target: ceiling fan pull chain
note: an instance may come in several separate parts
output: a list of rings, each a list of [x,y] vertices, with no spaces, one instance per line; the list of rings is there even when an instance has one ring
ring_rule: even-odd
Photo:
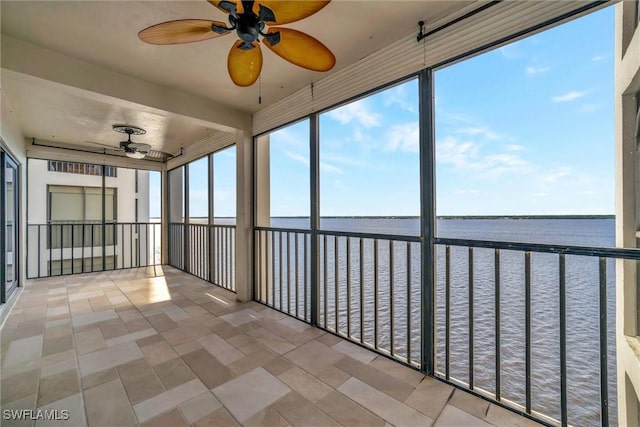
[[[262,99],[261,92],[261,77],[259,77],[259,95],[258,102],[260,106],[261,104]]]

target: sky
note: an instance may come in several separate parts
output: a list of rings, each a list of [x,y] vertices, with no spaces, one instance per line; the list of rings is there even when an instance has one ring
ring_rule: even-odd
[[[527,215],[614,214],[614,129],[613,92],[614,8],[610,7],[587,16],[435,71],[436,215]],[[410,80],[320,115],[320,216],[418,216],[420,211],[418,79]],[[270,134],[270,216],[309,216],[309,120],[305,119]],[[216,217],[235,216],[235,147],[214,154],[214,184]],[[207,217],[207,162],[205,158],[190,164],[190,217]],[[152,201],[152,217],[160,203]]]
[[[613,86],[614,10],[609,8],[439,70],[435,71],[436,167],[436,203],[438,215],[612,214],[614,210],[614,157]],[[419,215],[418,88],[416,79],[320,115],[320,216],[383,215]],[[305,120],[270,134],[271,182],[271,216],[309,216],[309,121]]]

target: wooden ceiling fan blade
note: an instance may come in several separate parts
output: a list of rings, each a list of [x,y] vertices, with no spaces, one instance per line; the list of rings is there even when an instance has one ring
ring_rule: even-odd
[[[234,44],[229,53],[228,60],[228,72],[233,82],[238,86],[244,87],[252,85],[258,78],[261,71],[263,60],[261,49],[258,42],[252,42],[253,49],[241,49],[245,42],[238,40]]]
[[[287,61],[306,69],[317,71],[327,71],[333,68],[336,61],[335,57],[331,51],[323,44],[312,36],[302,32],[287,28],[273,27],[268,29],[268,34],[280,33],[280,41],[273,44],[266,37],[263,39],[265,46]]]
[[[234,15],[235,16],[239,14],[244,13],[244,8],[241,0],[208,0],[208,2],[217,8],[225,13]],[[231,13],[235,6],[235,14]]]
[[[226,24],[218,21],[194,19],[178,20],[165,22],[151,26],[139,32],[138,35],[141,40],[147,43],[157,45],[164,45],[188,43],[201,41],[222,36],[228,34],[231,30],[227,32],[216,32],[211,29],[213,25],[219,28],[226,28]]]
[[[264,0],[256,2],[272,10],[275,16],[275,22],[266,22],[278,25],[291,23],[308,17],[314,14],[327,5],[331,1],[305,1],[271,0]]]

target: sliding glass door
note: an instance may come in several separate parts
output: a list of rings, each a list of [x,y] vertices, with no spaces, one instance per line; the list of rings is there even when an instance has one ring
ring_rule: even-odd
[[[2,246],[0,253],[2,257],[0,275],[0,302],[4,304],[18,284],[18,213],[18,167],[16,163],[4,150],[0,149],[0,164],[2,165],[0,173],[1,182],[0,197],[2,201],[2,207],[0,217],[0,227],[2,231],[2,236],[0,246]]]

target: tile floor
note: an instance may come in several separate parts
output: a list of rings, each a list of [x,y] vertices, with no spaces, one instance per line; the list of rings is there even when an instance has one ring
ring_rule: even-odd
[[[68,420],[0,420],[2,426],[21,425],[124,426],[140,424],[158,426],[425,426],[523,426],[538,425],[503,409],[331,335],[254,302],[236,303],[234,294],[167,266],[155,270],[139,269],[51,278],[29,281],[0,332],[2,353],[0,398],[4,418],[8,410],[32,410],[35,417],[39,410],[67,410]],[[63,412],[46,412],[63,417]]]

